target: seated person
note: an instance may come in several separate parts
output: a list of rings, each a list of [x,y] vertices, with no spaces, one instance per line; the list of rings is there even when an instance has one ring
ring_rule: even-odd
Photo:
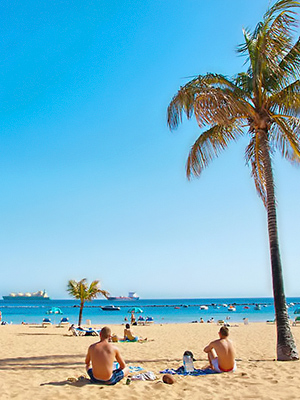
[[[128,323],[125,325],[124,334],[124,340],[134,341],[138,341],[139,340],[138,336],[133,336],[135,335],[131,332],[130,327],[130,326]]]
[[[228,338],[229,330],[227,326],[222,326],[219,331],[219,339],[213,341],[203,349],[208,355],[209,362],[212,369],[217,372],[221,373],[222,372],[233,372],[236,370],[235,353],[232,343]]]
[[[119,351],[119,349],[108,341],[111,336],[111,331],[109,327],[103,327],[100,333],[100,341],[91,345],[89,348],[85,361],[86,365],[86,369],[92,383],[96,383],[104,385],[114,385],[129,374],[129,369],[126,365]],[[119,368],[113,371],[113,366],[115,359],[119,364]],[[92,364],[92,368],[90,368],[90,364]]]

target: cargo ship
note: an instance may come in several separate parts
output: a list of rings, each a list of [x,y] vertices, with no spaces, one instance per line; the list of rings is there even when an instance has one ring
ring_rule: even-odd
[[[50,300],[50,299],[45,290],[44,291],[40,291],[29,293],[30,292],[24,293],[10,293],[9,295],[5,296],[3,296],[3,300]]]
[[[112,300],[124,301],[135,300],[139,300],[139,296],[134,292],[129,292],[128,296],[110,296],[106,298],[111,301]]]

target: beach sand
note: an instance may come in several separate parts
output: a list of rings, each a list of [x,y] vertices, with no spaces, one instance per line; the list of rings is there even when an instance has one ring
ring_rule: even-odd
[[[77,378],[85,373],[84,359],[88,346],[96,341],[97,337],[75,337],[69,335],[67,328],[57,328],[53,326],[45,328],[17,325],[0,326],[0,359],[1,379],[0,399],[88,399],[92,398],[129,400],[166,398],[171,399],[300,399],[300,362],[278,362],[274,360],[276,355],[276,337],[275,326],[262,323],[241,324],[230,328],[230,338],[234,343],[237,355],[237,372],[194,377],[190,376],[175,376],[176,382],[172,386],[162,383],[162,376],[159,372],[167,368],[177,368],[182,365],[182,356],[185,350],[191,350],[196,358],[195,367],[199,368],[205,366],[207,362],[203,348],[210,341],[216,338],[219,327],[215,324],[170,324],[134,327],[134,333],[152,340],[142,343],[121,343],[117,344],[125,360],[129,365],[142,367],[147,371],[153,371],[158,379],[154,381],[132,381],[129,386],[125,384],[125,379],[112,387],[92,385],[86,380],[71,382],[67,378]],[[300,326],[291,328],[300,351]],[[112,332],[121,337],[123,333],[123,325],[112,325]]]

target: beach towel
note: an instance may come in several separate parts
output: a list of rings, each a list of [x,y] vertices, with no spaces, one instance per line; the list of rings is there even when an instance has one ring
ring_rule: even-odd
[[[149,371],[136,375],[132,376],[131,379],[133,381],[137,380],[148,381],[154,381],[156,378],[155,374],[151,371]]]
[[[215,374],[216,372],[210,368],[202,369],[196,369],[195,367],[194,371],[190,372],[187,372],[185,371],[183,366],[182,366],[177,369],[166,369],[162,371],[159,372],[163,374],[168,374],[175,375],[175,374],[187,376],[187,375],[194,376],[200,376],[212,374]]]

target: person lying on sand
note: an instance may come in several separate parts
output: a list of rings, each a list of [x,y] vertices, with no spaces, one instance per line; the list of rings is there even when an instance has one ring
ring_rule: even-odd
[[[219,331],[219,339],[211,342],[204,348],[204,352],[208,353],[208,357],[211,368],[215,371],[220,373],[223,372],[233,372],[236,370],[235,353],[232,343],[228,338],[229,330],[227,326],[222,326]]]
[[[88,374],[92,383],[96,383],[104,385],[114,385],[129,374],[129,369],[126,365],[117,347],[107,341],[111,338],[111,331],[109,327],[102,327],[100,334],[100,341],[91,345],[88,350],[88,352],[85,360],[86,368]],[[113,370],[113,364],[115,360],[119,363],[119,367],[117,370]],[[90,368],[90,364],[92,364],[92,368]]]

